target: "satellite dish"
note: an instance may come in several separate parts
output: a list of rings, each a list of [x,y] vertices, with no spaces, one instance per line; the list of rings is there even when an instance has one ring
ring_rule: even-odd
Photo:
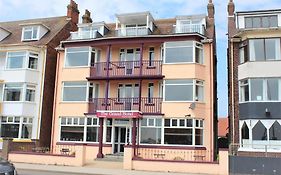
[[[189,109],[194,110],[196,106],[196,104],[195,103],[191,103],[189,107]]]

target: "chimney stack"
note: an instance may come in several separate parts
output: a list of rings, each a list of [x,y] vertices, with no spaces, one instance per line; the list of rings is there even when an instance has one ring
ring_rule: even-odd
[[[85,12],[85,13],[82,17],[82,23],[92,23],[91,15],[90,11],[86,9]]]
[[[235,6],[233,2],[233,0],[229,0],[228,7],[228,16],[234,16]]]
[[[67,7],[67,17],[71,18],[72,22],[76,24],[78,24],[79,20],[79,12],[77,3],[73,0],[70,0],[70,3]]]
[[[215,10],[214,9],[214,5],[212,1],[213,0],[209,0],[209,2],[207,6],[208,12],[208,17],[210,18],[214,18]]]

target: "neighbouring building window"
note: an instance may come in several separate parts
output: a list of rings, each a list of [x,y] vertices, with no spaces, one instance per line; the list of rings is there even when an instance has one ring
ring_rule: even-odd
[[[259,61],[276,60],[280,60],[280,38],[268,38],[266,39],[250,39],[249,42],[249,51],[250,61]]]
[[[35,100],[35,92],[36,86],[32,85],[27,85],[26,92],[26,99],[25,97],[26,101],[34,102]]]
[[[7,57],[6,65],[6,69],[37,69],[38,65],[38,62],[39,56],[37,53],[27,52],[28,51],[25,51],[21,52],[8,52]]]
[[[97,142],[98,136],[98,126],[99,128],[98,122],[98,118],[86,117],[88,118],[82,117],[61,117],[60,120],[60,141],[67,141],[86,142]]]
[[[280,143],[281,141],[281,128],[280,121],[278,120],[267,119],[263,120],[258,120],[254,119],[252,120],[241,120],[240,123],[241,129],[240,134],[242,134],[241,137],[241,143],[240,147],[245,148],[249,151],[255,151],[259,150],[268,151],[281,151]]]
[[[4,86],[4,97],[3,101],[25,101],[34,102],[35,100],[35,98],[36,86],[34,85],[19,83],[6,83]],[[24,93],[25,91],[25,95]]]
[[[87,99],[87,82],[63,82],[63,101],[86,101]]]
[[[277,15],[273,15],[271,16],[259,16],[249,17],[245,17],[245,28],[263,28],[278,27],[278,22]]]
[[[164,84],[165,88],[165,101],[203,101],[204,99],[204,86],[203,81],[197,80],[187,79],[181,80],[165,80]]]
[[[19,83],[20,84],[16,83],[12,83],[10,84],[5,84],[4,87],[4,100],[2,101],[22,101],[23,97],[22,98],[23,94],[23,84]]]
[[[281,79],[279,78],[269,78],[265,79],[261,78],[254,78],[256,79],[252,79],[244,80],[240,81],[240,102],[255,101],[280,101],[281,99]]]
[[[37,69],[38,65],[38,54],[32,53],[30,53],[29,56],[28,68],[31,69]]]
[[[140,143],[143,144],[161,144],[162,125],[162,119],[160,118],[143,118],[141,122],[140,140]]]
[[[39,26],[29,26],[27,27],[23,27],[22,35],[22,39],[23,41],[30,40],[38,40],[39,38]]]
[[[198,63],[203,64],[203,45],[200,43],[193,41],[179,41],[177,42],[166,42],[164,45],[165,63]]]
[[[239,49],[239,56],[240,64],[244,63],[248,61],[248,56],[247,45],[245,44],[240,44]]]
[[[164,128],[164,144],[177,145],[203,145],[203,120],[195,119],[177,119],[173,118],[175,119],[165,119]]]
[[[18,117],[6,116],[2,116],[1,119],[1,137],[7,137],[18,138],[27,139],[31,139],[32,135],[32,128],[33,118],[29,117],[22,117],[16,116]]]
[[[95,54],[96,50],[91,48],[92,47],[81,47],[79,48],[66,48],[65,61],[65,67],[81,67],[94,65],[95,60],[99,60],[98,56],[100,56],[100,54]]]

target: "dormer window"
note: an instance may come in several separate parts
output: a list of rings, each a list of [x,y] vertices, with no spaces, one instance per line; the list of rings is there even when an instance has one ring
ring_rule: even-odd
[[[22,37],[22,41],[37,40],[39,39],[39,26],[25,26],[27,27],[23,27]]]
[[[245,17],[245,28],[263,28],[278,27],[278,20],[277,15],[273,15],[269,16],[259,16]]]
[[[205,17],[206,16],[202,15],[200,16],[177,16],[176,19],[177,19],[176,24],[174,30],[175,28],[175,33],[197,33],[204,34],[205,30],[205,24],[206,26]]]

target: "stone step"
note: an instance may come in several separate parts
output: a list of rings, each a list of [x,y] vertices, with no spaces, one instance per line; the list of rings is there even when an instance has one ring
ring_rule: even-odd
[[[105,158],[98,158],[95,160],[100,161],[110,161],[119,162],[123,162],[123,154],[107,154],[103,157]]]

